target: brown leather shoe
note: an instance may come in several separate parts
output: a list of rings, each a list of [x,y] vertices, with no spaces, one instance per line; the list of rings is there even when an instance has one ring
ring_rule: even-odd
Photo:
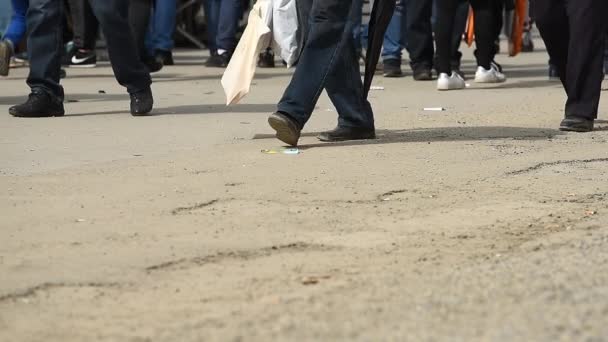
[[[322,133],[318,137],[319,140],[326,142],[333,142],[353,140],[358,140],[375,139],[376,137],[374,128],[366,128],[344,127],[336,127],[334,130]]]
[[[300,137],[301,131],[298,124],[293,119],[288,116],[284,114],[279,112],[275,112],[269,116],[268,121],[269,125],[276,131],[276,138],[287,144],[291,146],[297,146],[298,141]]]

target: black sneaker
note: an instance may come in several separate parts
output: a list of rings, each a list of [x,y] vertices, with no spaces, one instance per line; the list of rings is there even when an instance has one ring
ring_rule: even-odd
[[[403,73],[401,67],[401,61],[397,59],[388,59],[383,61],[383,76],[386,77],[402,77]]]
[[[419,81],[429,81],[433,79],[431,69],[426,67],[419,67],[421,68],[414,69],[413,72],[413,76],[414,80]]]
[[[9,112],[12,116],[19,117],[35,118],[42,117],[54,117],[63,116],[65,112],[62,101],[43,91],[32,91],[25,103],[18,105],[9,108]]]
[[[228,64],[231,56],[226,52],[222,54],[215,54],[210,57],[205,63],[205,66],[210,67],[223,68],[227,67]]]
[[[153,97],[151,89],[147,87],[147,89],[136,93],[130,94],[131,103],[130,104],[130,111],[133,116],[146,116],[152,110],[154,101],[153,102]]]
[[[261,68],[275,68],[275,56],[271,49],[267,49],[264,53],[260,53],[257,65]]]
[[[581,132],[592,132],[594,125],[594,120],[586,119],[586,118],[570,116],[563,119],[560,125],[560,131]]]
[[[69,66],[75,68],[92,68],[96,66],[97,58],[95,50],[82,50],[78,49],[80,50],[76,50],[70,61]]]
[[[171,51],[160,50],[156,50],[155,54],[155,58],[157,62],[162,63],[162,65],[166,66],[170,66],[174,65],[174,63],[173,56]]]
[[[9,72],[10,65],[10,61],[12,56],[13,50],[12,44],[8,41],[4,40],[5,41],[0,41],[0,76],[8,76]]]

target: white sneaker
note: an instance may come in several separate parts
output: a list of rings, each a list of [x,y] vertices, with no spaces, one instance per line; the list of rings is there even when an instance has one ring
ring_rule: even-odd
[[[464,89],[466,85],[464,79],[458,74],[453,71],[451,76],[449,76],[445,73],[440,73],[437,82],[437,90],[447,90]]]
[[[476,72],[475,77],[475,83],[501,83],[506,81],[505,75],[499,71],[496,67],[492,65],[490,69],[488,70],[481,66],[479,66]]]

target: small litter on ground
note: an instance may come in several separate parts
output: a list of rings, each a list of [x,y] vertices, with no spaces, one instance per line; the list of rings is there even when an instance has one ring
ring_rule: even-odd
[[[296,155],[302,153],[298,148],[292,148],[280,147],[278,148],[264,149],[260,151],[265,154],[279,154]]]
[[[445,111],[446,109],[442,107],[426,107],[422,110],[427,111]]]
[[[371,85],[370,90],[385,90],[385,87],[381,86],[372,86]]]

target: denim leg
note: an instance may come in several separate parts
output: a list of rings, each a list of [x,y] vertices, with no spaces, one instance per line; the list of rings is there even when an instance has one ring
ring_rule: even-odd
[[[356,50],[361,50],[362,46],[362,33],[363,27],[362,23],[363,9],[363,0],[354,0],[355,4],[355,10],[353,16],[354,16],[353,35]]]
[[[218,49],[222,49],[232,53],[236,46],[236,34],[237,32],[239,19],[242,11],[242,2],[239,0],[222,0],[218,20],[219,20],[217,28],[216,44]]]
[[[341,55],[335,67],[330,73],[327,78],[325,88],[328,95],[335,107],[338,113],[338,126],[343,127],[374,128],[374,119],[372,109],[370,104],[364,96],[362,80],[354,41],[349,37],[341,51]]]
[[[208,44],[211,54],[215,54],[218,48],[216,43],[217,37],[219,18],[221,0],[204,0],[204,5],[207,23],[207,32]]]
[[[110,59],[113,70],[118,83],[126,87],[129,93],[134,93],[147,89],[151,83],[151,79],[147,69],[140,59],[137,49],[137,45],[131,33],[131,28],[128,21],[129,4],[130,2],[122,0],[104,0],[102,1],[91,1],[92,8],[99,21],[102,30],[106,39]]]
[[[15,46],[19,44],[26,32],[26,17],[29,4],[29,0],[12,0],[11,4],[13,12],[10,23],[3,37],[3,40],[7,40],[11,42]]]
[[[62,25],[64,6],[62,1],[52,0],[31,0],[29,8],[27,12],[27,24],[29,32],[28,47],[30,70],[27,83],[33,91],[43,91],[53,96],[63,100],[63,89],[60,82],[61,53],[63,46],[63,38]]]
[[[328,93],[340,116],[339,124],[354,126],[373,125],[373,121],[370,106],[363,98],[362,83],[354,50],[354,44],[352,36],[353,21],[352,17],[354,0],[313,0],[309,23],[309,30],[303,51],[296,69],[291,81],[278,105],[278,110],[287,113],[302,126],[308,121],[323,89],[327,87]]]
[[[405,2],[408,0],[399,0],[396,4],[395,11],[385,34],[382,55],[382,60],[402,60],[402,51],[406,44],[406,6]]]
[[[153,18],[153,30],[154,34],[153,45],[154,50],[170,51],[174,48],[173,36],[176,24],[176,20],[177,0],[156,0],[156,3]]]

